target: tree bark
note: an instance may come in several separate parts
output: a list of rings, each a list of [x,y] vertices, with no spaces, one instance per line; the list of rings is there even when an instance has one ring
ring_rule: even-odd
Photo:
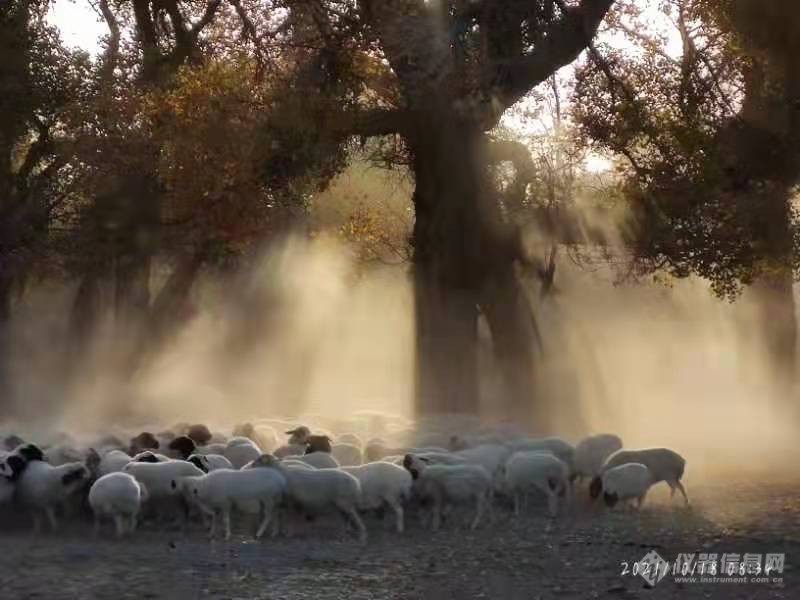
[[[501,402],[491,399],[509,417],[511,401],[519,407],[530,405],[532,368],[530,315],[516,278],[511,238],[501,219],[498,203],[487,177],[486,138],[479,126],[454,117],[451,111],[428,111],[415,115],[415,125],[408,134],[416,183],[413,199],[416,215],[413,234],[415,301],[417,334],[416,379],[417,413],[476,413],[480,411],[477,325],[480,312],[485,312],[492,332],[495,355],[512,394]]]

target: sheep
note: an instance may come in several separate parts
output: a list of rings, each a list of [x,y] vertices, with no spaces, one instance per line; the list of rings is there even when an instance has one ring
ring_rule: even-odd
[[[122,471],[134,476],[138,482],[144,485],[148,493],[148,504],[152,510],[156,506],[160,506],[165,512],[178,510],[181,514],[180,523],[181,529],[185,528],[189,508],[171,484],[174,479],[185,476],[204,475],[203,471],[193,464],[185,461],[169,460],[165,462],[151,463],[147,462],[130,462]]]
[[[101,477],[110,473],[121,472],[126,465],[132,460],[132,457],[125,453],[119,450],[112,450],[103,454],[97,469],[97,475]]]
[[[331,438],[326,435],[309,435],[306,440],[307,446],[306,453],[321,452],[331,453],[333,448]]]
[[[48,448],[45,452],[45,457],[47,462],[54,466],[57,466],[72,462],[81,462],[84,458],[81,452],[73,446],[68,444],[61,444]]]
[[[89,470],[82,462],[76,462],[55,466],[41,460],[30,460],[25,466],[18,479],[16,485],[15,495],[21,504],[31,510],[34,521],[34,532],[38,533],[41,529],[41,512],[45,515],[53,532],[57,529],[57,522],[55,512],[55,508],[88,483],[90,476]]]
[[[653,482],[652,476],[648,468],[640,463],[627,463],[606,470],[602,476],[603,497],[606,505],[612,508],[620,501],[624,503],[630,500],[631,504],[635,501],[637,510],[641,509],[646,494]]]
[[[3,448],[8,451],[12,451],[26,442],[18,436],[14,434],[10,434],[4,438],[3,443]]]
[[[492,480],[485,468],[479,465],[469,464],[446,465],[442,464],[428,464],[427,459],[418,455],[408,454],[404,457],[403,466],[411,475],[414,481],[413,492],[423,500],[433,501],[432,531],[436,531],[440,528],[443,510],[449,509],[450,505],[474,502],[476,509],[476,514],[470,525],[470,530],[475,530],[478,526],[492,494]]]
[[[363,454],[360,447],[346,443],[337,443],[332,446],[331,454],[341,466],[357,466],[363,464]]]
[[[0,475],[0,506],[9,502],[13,499],[16,486],[14,481],[12,481],[11,477],[4,475]]]
[[[234,469],[233,465],[228,459],[221,455],[215,454],[210,454],[206,455],[200,454],[194,454],[185,459],[207,473],[213,471],[223,469]]]
[[[167,450],[170,457],[185,460],[190,456],[196,452],[197,445],[193,439],[188,436],[178,436],[171,441],[167,446]]]
[[[141,507],[147,496],[146,488],[129,473],[114,472],[102,476],[93,483],[89,491],[88,500],[94,514],[94,536],[99,535],[102,517],[110,516],[115,524],[117,537],[122,537],[126,532],[125,518],[129,519],[128,532],[133,533],[136,529],[138,517]]]
[[[212,439],[212,435],[208,427],[202,424],[195,424],[188,427],[186,435],[189,438],[199,446],[207,445]]]
[[[341,470],[356,477],[361,485],[361,496],[358,507],[361,511],[379,509],[387,505],[394,511],[396,518],[396,529],[399,534],[404,532],[404,511],[403,504],[410,499],[413,480],[410,473],[402,467],[388,462],[379,461],[356,466],[341,466]]]
[[[684,487],[680,481],[684,473],[686,460],[677,453],[667,448],[651,448],[636,450],[619,450],[607,458],[600,473],[593,478],[590,484],[590,495],[593,500],[599,496],[603,489],[602,474],[609,469],[628,463],[641,463],[648,468],[652,477],[652,485],[664,481],[669,485],[671,492],[670,498],[674,497],[676,489],[680,491],[684,498],[685,506],[689,508],[689,500]]]
[[[361,487],[358,479],[349,473],[336,469],[324,468],[326,469],[309,470],[286,465],[272,455],[266,454],[254,461],[253,468],[270,468],[279,470],[286,478],[288,486],[288,496],[291,503],[308,514],[313,515],[329,509],[336,509],[342,516],[345,522],[354,524],[358,532],[359,541],[365,544],[367,537],[366,529],[357,512],[357,508],[361,495]]]
[[[262,452],[252,441],[247,438],[239,437],[235,437],[230,439],[223,450],[222,455],[230,461],[234,468],[239,469],[247,463],[261,456]]]
[[[475,447],[465,449],[454,453],[453,454],[469,463],[483,466],[494,480],[498,478],[503,467],[511,452],[504,444],[483,444]]]
[[[575,448],[574,465],[574,473],[578,479],[585,477],[592,478],[599,474],[606,459],[613,453],[622,448],[622,441],[619,436],[612,434],[597,434],[585,438],[578,443]]]
[[[206,455],[210,454],[223,455],[227,445],[227,441],[225,442],[213,442],[206,445],[197,447],[196,453]]]
[[[513,497],[514,505],[514,515],[519,516],[525,494],[533,488],[540,490],[548,497],[548,510],[551,517],[556,517],[558,510],[558,500],[561,495],[565,495],[568,503],[570,490],[569,479],[569,468],[561,459],[546,451],[515,452],[508,459],[504,468],[504,490]]]
[[[285,433],[290,436],[288,443],[290,445],[307,445],[308,438],[311,434],[310,429],[306,426],[299,426],[294,429],[286,431]]]
[[[203,476],[183,477],[172,482],[173,487],[180,490],[188,500],[195,503],[207,514],[211,515],[211,523],[209,537],[213,539],[216,528],[216,515],[221,512],[225,531],[225,539],[229,540],[231,536],[230,514],[233,507],[241,509],[249,505],[256,505],[263,516],[255,534],[256,540],[262,536],[273,517],[275,510],[284,499],[287,492],[287,482],[285,476],[276,469],[256,468],[240,470],[220,469]]]
[[[147,450],[139,453],[131,457],[130,462],[137,462],[141,463],[144,462],[148,463],[167,462],[171,460],[168,456]]]
[[[236,426],[233,431],[234,436],[246,437],[250,439],[260,448],[265,452],[273,452],[279,445],[278,437],[275,429],[268,425],[260,424],[245,423]]]
[[[135,455],[146,450],[157,450],[160,446],[159,442],[153,434],[149,432],[143,432],[130,440],[129,451],[129,455]]]
[[[558,437],[546,437],[544,438],[526,438],[518,439],[507,442],[507,446],[514,452],[545,451],[549,452],[558,458],[570,468],[570,474],[572,471],[574,460],[575,448],[570,444],[564,440]]]
[[[359,436],[353,433],[344,433],[344,434],[336,436],[336,444],[349,444],[357,447],[361,449],[365,446]]]
[[[285,444],[275,449],[273,455],[280,459],[285,458],[289,456],[301,456],[306,453],[307,445],[305,444]]]
[[[297,457],[297,460],[304,462],[318,469],[325,468],[335,468],[339,467],[339,463],[337,461],[331,454],[324,452],[313,452]]]

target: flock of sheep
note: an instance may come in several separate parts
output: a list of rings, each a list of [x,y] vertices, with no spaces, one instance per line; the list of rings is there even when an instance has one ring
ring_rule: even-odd
[[[204,523],[213,539],[221,522],[226,540],[231,537],[231,517],[257,516],[256,539],[267,533],[290,535],[293,524],[313,522],[319,514],[338,512],[363,543],[368,538],[363,514],[391,509],[398,534],[404,532],[406,512],[418,513],[423,524],[437,531],[453,507],[465,506],[474,512],[469,526],[474,530],[504,499],[518,516],[531,491],[546,497],[549,516],[555,517],[573,503],[576,486],[588,478],[591,499],[602,497],[610,508],[619,503],[640,508],[650,486],[663,481],[689,501],[681,481],[686,461],[674,451],[663,448],[626,450],[618,436],[611,434],[592,435],[574,445],[558,437],[531,438],[509,424],[486,426],[461,416],[413,421],[396,416],[366,411],[336,422],[309,416],[301,423],[296,420],[264,419],[235,426],[228,436],[202,425],[179,424],[154,434],[146,430],[134,436],[120,430],[80,442],[63,433],[51,440],[31,441],[10,431],[1,432],[4,449],[0,449],[0,512],[19,511],[32,515],[35,533],[40,531],[44,516],[55,531],[58,518],[79,518],[84,512],[93,514],[96,536],[103,521],[113,521],[118,537],[133,532],[142,518],[165,524],[173,520],[184,530],[191,523]]]

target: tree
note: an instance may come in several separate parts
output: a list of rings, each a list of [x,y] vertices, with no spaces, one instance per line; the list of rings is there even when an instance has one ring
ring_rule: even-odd
[[[624,176],[633,217],[628,240],[639,274],[665,270],[678,278],[695,274],[708,279],[717,295],[734,298],[744,285],[760,290],[765,311],[764,328],[779,374],[791,376],[796,365],[796,328],[791,274],[797,270],[794,215],[790,200],[798,180],[797,74],[796,14],[782,3],[772,3],[764,18],[761,4],[707,0],[670,0],[661,4],[666,18],[672,22],[682,42],[680,56],[671,56],[665,41],[636,22],[640,16],[634,3],[621,4],[610,20],[640,51],[624,53],[608,48],[594,54],[580,72],[576,96],[576,117],[586,138],[599,147],[625,159]]]
[[[478,315],[483,314],[490,326],[496,356],[510,377],[501,412],[523,414],[530,408],[533,332],[530,311],[516,275],[516,264],[526,259],[515,226],[502,218],[496,193],[488,179],[489,143],[485,132],[495,127],[504,112],[558,69],[574,60],[589,43],[613,0],[584,0],[578,3],[548,0],[538,2],[374,0],[357,4],[334,2],[287,3],[298,14],[303,13],[306,34],[316,48],[310,60],[324,84],[321,89],[341,102],[346,110],[331,111],[330,103],[317,113],[332,138],[400,135],[406,146],[415,183],[413,198],[415,221],[412,235],[417,325],[417,408],[423,412],[478,411],[476,360]],[[353,55],[358,50],[379,59],[391,69],[386,78],[361,78],[354,83]]]

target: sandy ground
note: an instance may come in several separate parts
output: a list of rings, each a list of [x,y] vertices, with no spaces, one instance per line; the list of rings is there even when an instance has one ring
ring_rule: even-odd
[[[476,532],[468,532],[457,514],[437,535],[422,530],[416,518],[410,518],[409,531],[401,537],[391,531],[391,521],[369,520],[370,541],[363,547],[344,535],[340,523],[334,520],[299,527],[294,538],[255,542],[239,534],[231,543],[208,541],[198,525],[184,537],[145,526],[134,538],[122,541],[93,540],[87,523],[67,524],[59,534],[32,538],[22,521],[0,530],[0,597],[4,599],[118,598],[157,599],[225,598],[234,599],[478,599],[529,600],[554,598],[683,599],[800,599],[800,481],[765,485],[753,480],[748,482],[688,486],[694,504],[691,510],[668,506],[666,490],[654,490],[650,503],[640,515],[577,510],[573,516],[562,516],[550,526],[540,507],[532,506],[528,515],[516,520],[502,507]],[[786,553],[786,560],[781,582],[755,583],[677,583],[670,574],[651,588],[641,577],[621,574],[623,562],[639,561],[651,548],[670,561],[680,553]]]

